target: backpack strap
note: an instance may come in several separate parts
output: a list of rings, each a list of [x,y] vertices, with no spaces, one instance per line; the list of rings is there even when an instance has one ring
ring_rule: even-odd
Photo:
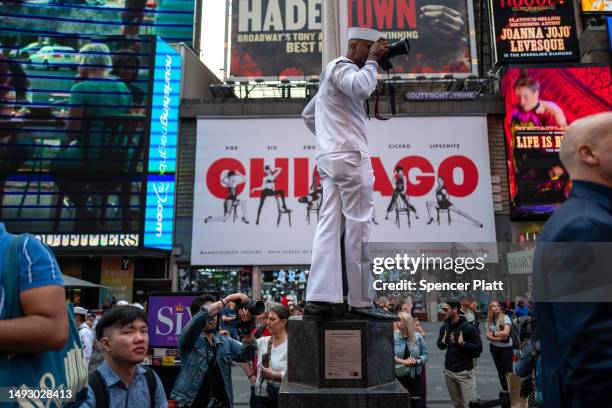
[[[108,390],[106,384],[99,371],[95,370],[94,372],[90,373],[89,378],[89,386],[94,394],[96,405],[97,408],[109,408],[109,399]]]
[[[24,315],[21,309],[19,287],[19,248],[30,235],[25,234],[13,237],[6,250],[4,256],[4,262],[2,266],[1,276],[4,295],[4,300],[3,304],[4,316],[7,319],[20,317]]]
[[[148,366],[142,366],[145,370],[144,376],[146,380],[149,393],[150,403],[150,408],[155,408],[155,398],[157,383],[154,371]]]

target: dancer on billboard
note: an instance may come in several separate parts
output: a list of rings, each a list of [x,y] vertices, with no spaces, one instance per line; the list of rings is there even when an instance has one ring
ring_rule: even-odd
[[[304,109],[302,116],[306,125],[316,138],[316,160],[323,187],[323,199],[313,244],[311,268],[307,284],[305,315],[323,317],[343,317],[346,311],[343,294],[342,270],[345,265],[350,313],[373,320],[398,320],[397,316],[384,311],[373,303],[373,290],[369,266],[362,262],[362,246],[368,242],[369,228],[374,206],[373,195],[374,175],[367,142],[366,115],[364,109],[364,103],[377,87],[378,62],[388,51],[389,45],[378,31],[365,28],[349,28],[348,35],[349,43],[347,56],[334,59],[326,66],[321,75],[319,91]],[[344,259],[341,255],[341,237],[344,232]]]
[[[408,212],[412,211],[415,215],[416,219],[419,219],[418,215],[414,206],[409,203],[408,196],[406,192],[406,185],[403,172],[403,166],[398,166],[394,169],[395,181],[395,188],[390,202],[386,212],[385,219],[386,221],[389,217],[389,214],[397,208],[398,204],[397,200],[398,196],[403,201]]]
[[[253,193],[261,190],[260,201],[257,213],[256,225],[258,225],[262,208],[266,198],[269,196],[275,197],[277,204],[278,211],[287,213],[293,211],[286,208],[285,195],[284,190],[279,189],[275,189],[275,180],[282,171],[281,167],[272,169],[268,164],[264,168],[265,173],[264,180],[264,184],[260,187],[254,188],[250,191]],[[282,201],[282,206],[281,208],[280,201]]]
[[[534,127],[545,126],[556,126],[565,127],[568,125],[566,117],[562,109],[554,102],[540,99],[539,96],[541,86],[538,81],[530,77],[526,71],[524,70],[514,83],[514,90],[518,103],[515,107],[512,114],[512,127],[519,126],[530,126]]]
[[[246,202],[237,197],[237,189],[240,184],[246,183],[246,177],[237,171],[231,170],[229,171],[223,171],[221,175],[221,184],[228,189],[228,194],[223,203],[224,215],[215,217],[209,216],[204,220],[205,223],[212,222],[224,222],[230,218],[235,212],[237,208],[240,208],[241,214],[241,219],[243,223],[248,224],[249,222],[246,218]]]
[[[437,181],[438,185],[436,188],[436,202],[430,201],[426,201],[427,211],[429,216],[428,225],[434,221],[434,217],[432,215],[432,210],[436,211],[438,223],[439,221],[439,211],[449,211],[449,225],[450,223],[450,213],[451,211],[465,218],[482,229],[483,224],[465,212],[457,208],[449,199],[449,195],[445,185],[445,181],[443,177],[438,177]]]

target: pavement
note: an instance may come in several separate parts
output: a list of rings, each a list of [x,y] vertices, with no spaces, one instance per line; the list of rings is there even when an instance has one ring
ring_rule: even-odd
[[[421,325],[426,332],[426,339],[429,352],[429,360],[426,367],[427,381],[427,406],[435,408],[449,408],[453,407],[450,401],[443,374],[444,358],[445,353],[437,348],[436,343],[441,322],[422,322]],[[482,333],[483,352],[478,360],[476,368],[477,390],[478,399],[496,399],[501,389],[493,360],[489,351],[488,341]],[[235,406],[242,407],[249,406],[250,388],[248,381],[241,367],[236,365],[232,370]]]

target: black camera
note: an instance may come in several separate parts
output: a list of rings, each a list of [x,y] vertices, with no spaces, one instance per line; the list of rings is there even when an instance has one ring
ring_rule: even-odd
[[[256,316],[264,313],[265,309],[265,305],[263,301],[259,300],[250,301],[250,300],[245,303],[236,302],[236,311],[243,309],[247,310],[252,316]]]
[[[252,316],[251,320],[245,322],[241,320],[239,316],[237,316],[238,323],[237,328],[241,335],[244,336],[252,333],[255,328],[255,316],[259,315],[265,312],[265,305],[263,301],[259,300],[252,301],[250,299],[247,303],[236,302],[236,314],[238,315],[238,310],[244,309],[248,311]]]
[[[410,50],[410,45],[408,39],[405,38],[390,45],[389,48],[388,53],[381,58],[379,62],[379,66],[386,71],[392,70],[393,66],[390,59],[395,57],[408,54]]]

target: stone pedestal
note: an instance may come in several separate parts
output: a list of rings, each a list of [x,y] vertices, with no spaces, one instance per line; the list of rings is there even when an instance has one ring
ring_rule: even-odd
[[[279,407],[340,407],[345,408],[410,407],[409,393],[396,381],[394,373],[393,323],[353,319],[333,320],[312,320],[299,316],[290,318],[287,326],[288,334],[288,368],[286,377],[279,394]]]

